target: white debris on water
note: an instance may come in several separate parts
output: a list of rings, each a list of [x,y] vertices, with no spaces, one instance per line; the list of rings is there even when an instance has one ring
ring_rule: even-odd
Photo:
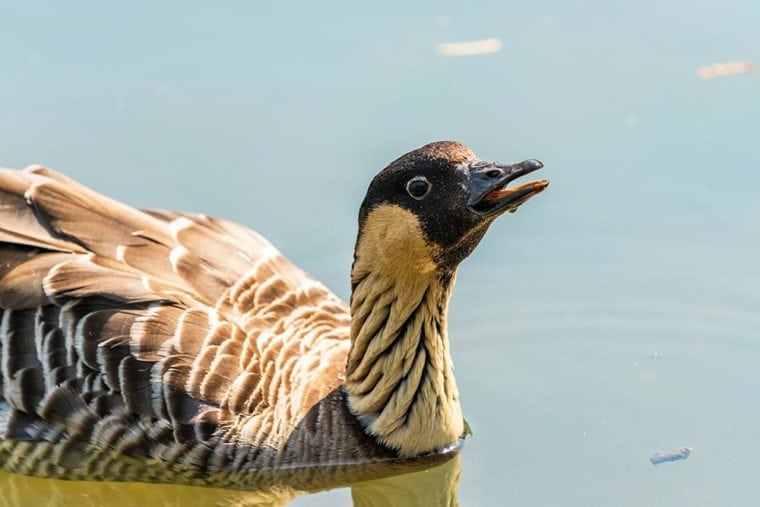
[[[758,66],[753,63],[748,61],[734,61],[736,62],[715,63],[711,65],[700,67],[697,71],[698,77],[705,80],[720,77],[748,74],[756,71]]]
[[[481,40],[460,42],[451,42],[441,43],[436,46],[438,53],[442,56],[471,56],[495,53],[501,51],[503,45],[500,39],[496,38],[489,38]]]

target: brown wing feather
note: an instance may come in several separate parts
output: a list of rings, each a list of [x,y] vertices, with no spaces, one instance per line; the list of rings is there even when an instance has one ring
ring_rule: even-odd
[[[69,477],[88,445],[119,455],[139,456],[211,470],[272,465],[301,418],[340,384],[348,345],[349,319],[347,307],[328,290],[285,259],[269,242],[242,226],[207,216],[163,211],[139,211],[102,196],[49,169],[36,166],[21,172],[0,169],[0,440],[45,442],[57,448],[52,457],[29,462],[17,457],[9,461],[14,469],[30,467],[32,474],[62,466],[58,474]]]

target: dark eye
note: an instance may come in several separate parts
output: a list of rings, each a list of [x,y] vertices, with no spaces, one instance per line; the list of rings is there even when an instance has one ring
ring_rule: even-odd
[[[426,178],[422,176],[416,176],[410,180],[407,184],[406,188],[409,195],[418,200],[422,199],[430,190],[431,186],[430,182]]]

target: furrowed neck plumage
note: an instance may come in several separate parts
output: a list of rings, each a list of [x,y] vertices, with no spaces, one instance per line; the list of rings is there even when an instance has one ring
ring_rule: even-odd
[[[373,211],[364,223],[357,242],[353,267],[351,308],[352,318],[351,343],[346,372],[346,385],[350,406],[368,432],[385,445],[395,449],[403,456],[412,456],[441,449],[454,443],[463,435],[464,429],[459,397],[454,378],[447,333],[447,310],[455,275],[454,270],[441,270],[434,261],[438,252],[426,240],[413,213],[396,206],[384,206]]]

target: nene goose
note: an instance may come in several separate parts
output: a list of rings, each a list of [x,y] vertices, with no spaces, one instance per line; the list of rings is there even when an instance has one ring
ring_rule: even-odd
[[[361,207],[351,278],[352,293],[350,307],[284,257],[262,237],[240,225],[202,215],[164,211],[140,211],[100,195],[62,175],[42,166],[0,171],[0,466],[9,471],[55,478],[177,482],[238,487],[256,487],[255,472],[334,464],[347,467],[364,462],[415,462],[456,449],[465,430],[447,337],[447,308],[458,264],[472,252],[496,217],[517,207],[547,187],[545,179],[507,189],[510,181],[543,166],[535,159],[508,166],[481,161],[467,147],[455,142],[435,142],[395,160],[373,179]]]

